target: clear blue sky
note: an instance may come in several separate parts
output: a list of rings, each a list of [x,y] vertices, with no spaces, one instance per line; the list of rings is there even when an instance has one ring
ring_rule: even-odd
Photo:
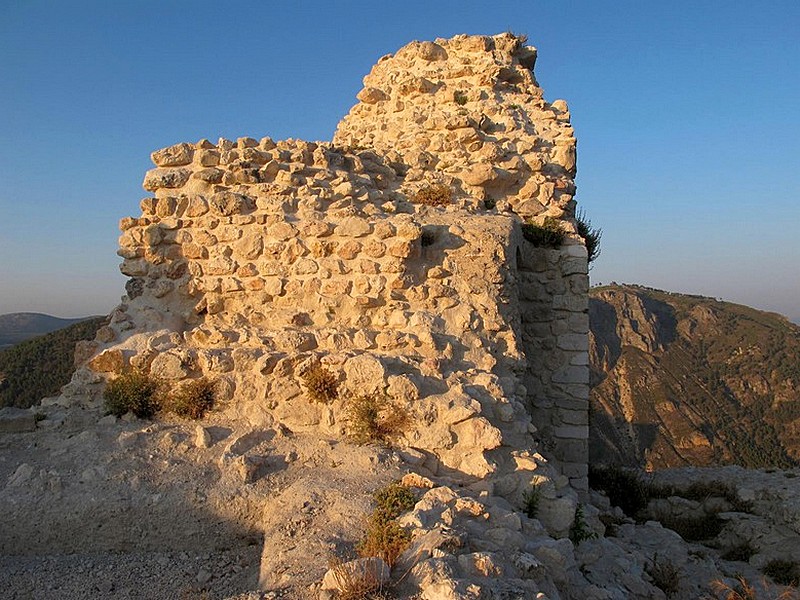
[[[536,74],[548,100],[568,99],[579,143],[578,199],[603,234],[603,251],[592,273],[593,282],[635,282],[675,291],[701,293],[780,312],[800,322],[800,43],[800,1],[535,1],[275,2],[67,1],[51,2],[4,0],[0,14],[0,312],[39,311],[67,317],[109,311],[119,300],[124,285],[116,255],[118,218],[137,214],[150,151],[181,141],[241,136],[329,140],[337,123],[354,103],[362,78],[377,59],[414,39],[431,39],[465,33],[524,32],[540,51]]]

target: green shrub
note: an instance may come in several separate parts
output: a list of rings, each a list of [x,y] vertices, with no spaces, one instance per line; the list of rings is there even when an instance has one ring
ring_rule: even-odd
[[[365,536],[357,545],[357,550],[362,557],[376,556],[382,558],[391,568],[411,541],[411,534],[400,526],[396,520],[401,514],[413,508],[416,499],[410,489],[397,483],[393,483],[386,487],[376,491],[373,495],[376,502],[376,507],[368,518]]]
[[[655,554],[651,564],[645,567],[646,572],[650,577],[654,586],[662,590],[667,597],[672,597],[679,591],[679,587],[682,576],[681,571],[668,559],[659,560],[658,554]]]
[[[576,216],[576,222],[578,234],[583,238],[586,247],[588,259],[588,263],[592,263],[601,254],[600,246],[600,242],[602,235],[602,229],[592,227],[592,223],[586,216],[584,211],[580,210]]]
[[[757,553],[757,550],[751,545],[749,541],[745,541],[735,546],[730,548],[720,556],[724,559],[732,561],[748,562],[753,555]]]
[[[182,417],[186,417],[197,420],[203,417],[205,413],[213,408],[215,400],[215,384],[204,378],[193,380],[182,386],[170,397],[167,403],[170,411]]]
[[[338,388],[339,384],[338,379],[334,374],[320,364],[315,362],[301,377],[301,378],[311,399],[317,402],[328,404],[332,402],[338,398]]]
[[[131,370],[123,373],[107,383],[104,393],[105,407],[107,412],[116,416],[121,416],[129,412],[133,413],[137,418],[150,418],[159,410],[160,404],[158,396],[158,382],[146,373],[136,370]]]
[[[800,564],[792,561],[780,560],[773,560],[766,564],[763,569],[763,573],[779,584],[788,586],[797,587],[800,585]]]
[[[647,507],[650,495],[648,487],[638,474],[632,471],[612,466],[607,467],[589,466],[589,484],[593,489],[605,491],[612,505],[621,508],[626,515],[634,517]]]
[[[346,407],[346,419],[350,438],[357,444],[364,444],[372,442],[388,443],[400,435],[407,427],[409,423],[408,413],[403,408],[389,400],[386,396],[374,393],[369,395],[358,396],[350,400]]]
[[[460,106],[465,106],[468,100],[467,94],[462,91],[458,90],[454,92],[454,101]]]
[[[534,485],[523,493],[523,506],[525,514],[531,519],[536,518],[538,512],[541,496],[541,492],[538,486]]]
[[[452,189],[445,185],[428,185],[418,191],[415,196],[415,202],[430,206],[442,206],[448,204],[452,201]]]
[[[528,222],[522,224],[522,232],[525,239],[537,247],[556,248],[561,246],[564,240],[566,233],[559,220],[552,217],[545,217],[542,225],[538,225]]]
[[[376,491],[373,495],[376,505],[376,510],[379,510],[386,514],[388,518],[392,519],[397,518],[401,514],[412,509],[416,503],[416,497],[409,488],[398,483],[393,483]]]
[[[597,534],[591,530],[585,520],[584,510],[582,504],[578,504],[576,508],[575,516],[569,532],[569,539],[576,545],[580,544],[583,541],[596,538]]]
[[[661,524],[666,528],[671,529],[676,532],[685,540],[691,542],[699,542],[713,539],[721,532],[725,522],[716,514],[712,513],[693,517],[680,517],[672,516],[666,517],[661,520]]]

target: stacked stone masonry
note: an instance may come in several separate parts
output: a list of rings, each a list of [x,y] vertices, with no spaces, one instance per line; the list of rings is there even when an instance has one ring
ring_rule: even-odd
[[[409,460],[439,475],[458,471],[477,486],[517,500],[552,465],[562,474],[549,477],[555,489],[586,490],[588,447],[588,283],[586,250],[575,228],[575,141],[565,101],[545,102],[532,72],[537,52],[509,34],[412,43],[379,61],[365,80],[358,103],[341,122],[332,143],[246,138],[178,144],[152,153],[156,168],[146,173],[140,217],[121,220],[120,251],[127,294],[108,327],[77,350],[81,367],[64,393],[83,399],[115,373],[134,366],[175,384],[203,375],[215,381],[226,411],[253,422],[344,436],[347,399],[362,393],[384,393],[414,417],[401,443]],[[303,386],[302,374],[319,362],[340,378],[340,398],[329,404],[312,402]],[[547,217],[559,219],[567,235],[562,247],[536,248],[522,236],[522,222],[541,223]],[[439,206],[419,202],[432,189],[444,197]]]

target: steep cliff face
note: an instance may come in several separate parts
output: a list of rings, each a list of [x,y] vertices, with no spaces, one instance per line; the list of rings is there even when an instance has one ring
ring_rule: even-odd
[[[592,290],[590,304],[590,355],[593,389],[591,396],[592,415],[591,452],[594,461],[659,468],[687,465],[739,464],[750,467],[792,465],[800,458],[800,329],[779,316],[707,298],[674,294],[638,287],[608,286]]]

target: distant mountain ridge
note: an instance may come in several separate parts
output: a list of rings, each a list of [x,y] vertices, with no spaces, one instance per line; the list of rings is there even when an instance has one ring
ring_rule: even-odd
[[[0,350],[34,337],[64,328],[76,323],[96,317],[91,316],[67,319],[40,313],[25,312],[0,315]]]
[[[677,294],[635,285],[594,287],[590,292],[590,360],[592,376],[590,446],[593,461],[644,467],[653,469],[690,465],[702,466],[733,463],[748,467],[786,467],[800,464],[800,328],[780,315],[700,296]]]

